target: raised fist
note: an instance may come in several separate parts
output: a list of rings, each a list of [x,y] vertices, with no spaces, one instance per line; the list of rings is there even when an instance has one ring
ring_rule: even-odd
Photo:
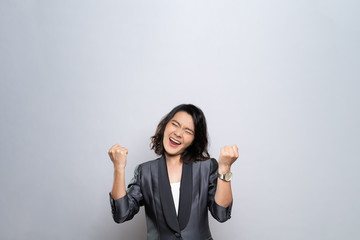
[[[128,150],[125,148],[116,143],[116,144],[111,147],[108,152],[109,155],[113,163],[115,168],[118,167],[125,168],[127,160],[127,158]]]
[[[234,145],[230,146],[225,146],[221,148],[220,153],[219,162],[219,166],[222,166],[231,167],[231,166],[239,156],[238,148],[235,143]]]

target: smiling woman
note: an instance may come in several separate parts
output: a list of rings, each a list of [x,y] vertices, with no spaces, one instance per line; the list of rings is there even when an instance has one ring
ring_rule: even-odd
[[[179,141],[179,137],[186,138],[186,140],[191,140],[187,146],[180,149],[182,151],[177,151],[181,156],[182,161],[185,162],[202,161],[210,158],[208,151],[208,138],[206,120],[205,116],[201,110],[193,105],[189,104],[183,104],[176,107],[163,118],[158,125],[155,134],[152,138],[152,149],[159,155],[171,153],[171,148],[166,149],[166,145],[169,145],[170,136],[174,142]]]
[[[143,163],[137,166],[134,176],[127,189],[125,189],[125,169],[127,157],[127,149],[117,144],[111,147],[108,153],[114,165],[114,181],[112,190],[110,194],[110,199],[113,217],[115,222],[120,223],[131,219],[138,212],[140,207],[144,205],[147,217],[147,240],[163,239],[206,240],[212,239],[208,221],[208,210],[217,221],[224,222],[230,218],[232,205],[231,176],[230,168],[238,157],[238,150],[236,145],[222,147],[218,163],[214,158],[210,158],[208,151],[207,129],[205,116],[201,110],[192,104],[183,104],[176,107],[165,116],[159,123],[154,136],[151,137],[151,147],[160,157],[154,160]]]

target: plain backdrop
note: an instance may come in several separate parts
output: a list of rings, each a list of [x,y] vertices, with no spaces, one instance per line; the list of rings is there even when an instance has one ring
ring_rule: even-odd
[[[115,239],[146,239],[144,208],[132,221],[118,225],[112,220],[108,194],[112,187],[113,167],[106,151],[116,142],[129,149],[126,182],[130,181],[135,165],[158,157],[149,149],[150,140],[160,119],[174,107],[182,103],[193,103],[203,110],[207,118],[210,137],[210,154],[217,159],[221,146],[237,143],[241,155],[233,167],[232,185],[234,200],[232,217],[227,223],[218,223],[210,216],[211,229],[214,239],[259,240],[353,240],[360,238],[360,179],[359,175],[360,113],[359,81],[360,77],[360,2],[353,0],[281,0],[269,1],[259,0],[189,1],[185,0],[151,1],[137,0],[119,1],[69,0],[56,1],[26,0],[0,0],[0,121],[0,239],[8,240],[17,239]]]

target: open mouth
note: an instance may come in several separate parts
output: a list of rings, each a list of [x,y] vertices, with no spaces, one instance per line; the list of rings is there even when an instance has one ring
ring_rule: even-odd
[[[181,144],[181,142],[180,142],[175,139],[170,137],[169,140],[170,140],[170,144],[174,146],[177,146]]]

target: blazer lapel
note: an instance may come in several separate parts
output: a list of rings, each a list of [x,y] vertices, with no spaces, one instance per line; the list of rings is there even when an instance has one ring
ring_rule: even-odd
[[[183,163],[181,182],[180,187],[180,194],[178,216],[176,216],[176,212],[172,195],[170,183],[167,170],[166,161],[163,155],[159,163],[159,190],[162,208],[166,221],[170,228],[176,232],[179,232],[185,228],[189,220],[191,212],[192,202],[193,180],[192,167],[192,163]]]
[[[161,202],[161,204],[164,216],[169,227],[174,231],[180,233],[180,229],[178,220],[176,214],[174,203],[171,191],[170,183],[169,181],[166,163],[165,157],[163,155],[159,163],[159,190]]]
[[[180,200],[178,214],[179,212],[178,221],[179,219],[180,230],[183,230],[186,226],[189,220],[192,204],[192,194],[193,184],[192,167],[192,163],[188,163],[186,164],[184,163],[183,165],[181,182],[180,189]]]

